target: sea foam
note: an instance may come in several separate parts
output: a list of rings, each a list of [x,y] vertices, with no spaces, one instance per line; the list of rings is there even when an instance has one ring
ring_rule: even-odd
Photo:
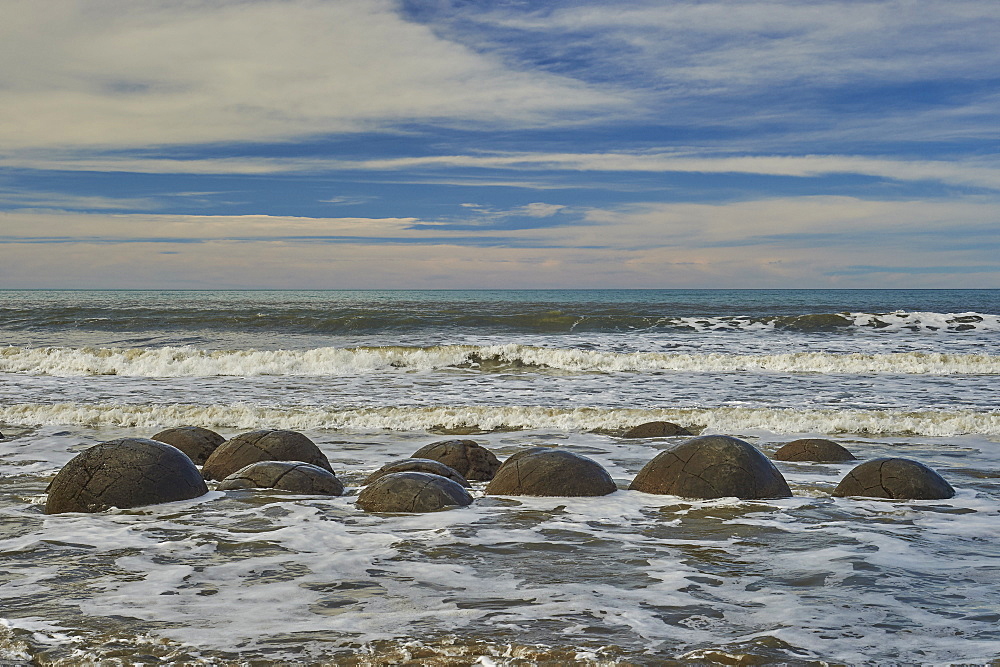
[[[402,370],[427,371],[448,368],[461,368],[486,372],[514,368],[597,373],[674,371],[697,372],[754,372],[852,374],[1000,375],[1000,355],[914,352],[837,354],[825,352],[797,352],[770,354],[682,353],[639,352],[621,353],[579,349],[502,344],[496,345],[447,345],[420,347],[393,346],[345,348],[328,347],[300,350],[242,350],[214,351],[188,347],[126,348],[15,347],[0,348],[0,372],[60,376],[198,377],[276,375],[305,376],[343,376]]]

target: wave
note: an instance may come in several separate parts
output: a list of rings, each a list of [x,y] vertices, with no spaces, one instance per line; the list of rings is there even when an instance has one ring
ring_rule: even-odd
[[[807,352],[751,355],[712,353],[702,354],[639,352],[627,353],[505,344],[484,346],[452,345],[421,347],[394,346],[346,348],[327,347],[302,350],[247,350],[213,351],[189,347],[136,348],[0,347],[0,372],[60,376],[190,377],[279,375],[300,376],[344,376],[398,370],[425,371],[455,367],[489,373],[524,369],[601,373],[675,371],[700,372],[757,372],[851,374],[1000,375],[1000,355],[909,352],[880,354]]]
[[[664,420],[713,432],[732,433],[761,429],[777,433],[823,433],[832,434],[951,436],[970,434],[1000,436],[1000,412],[950,411],[925,411],[907,412],[848,410],[808,410],[753,408],[629,409],[574,408],[568,409],[531,406],[495,406],[382,407],[347,409],[304,408],[298,409],[237,404],[203,406],[190,404],[136,405],[60,403],[56,404],[25,403],[0,406],[0,423],[23,425],[73,425],[93,427],[123,427],[151,429],[193,424],[209,428],[253,429],[280,428],[299,430],[324,429],[364,431],[401,431],[478,429],[483,431],[553,429],[564,431],[615,431],[647,421]]]
[[[376,307],[299,307],[253,304],[244,307],[228,304],[215,307],[174,306],[150,307],[139,304],[89,306],[9,307],[0,309],[5,329],[31,331],[88,330],[100,331],[239,331],[342,335],[445,330],[540,333],[625,332],[652,331],[705,332],[749,331],[832,332],[853,333],[861,331],[898,332],[1000,332],[1000,315],[975,312],[946,313],[913,311],[731,314],[709,313],[701,315],[661,312],[647,305],[593,304],[587,305],[511,303],[407,303],[384,303]]]

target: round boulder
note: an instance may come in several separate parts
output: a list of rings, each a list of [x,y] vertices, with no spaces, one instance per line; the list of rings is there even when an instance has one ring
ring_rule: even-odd
[[[623,437],[628,438],[648,438],[670,436],[689,436],[694,434],[676,423],[664,421],[652,421],[635,426],[624,433]]]
[[[546,448],[533,448],[510,457],[500,468],[491,482],[486,486],[485,493],[489,495],[534,496],[604,496],[616,491],[617,487],[609,474],[601,465],[589,458],[570,452]]]
[[[60,470],[49,485],[45,513],[50,514],[69,512],[100,512],[111,507],[128,508],[190,499],[206,494],[208,489],[197,468],[188,456],[175,447],[155,440],[135,438],[125,438],[98,444],[77,455]]]
[[[713,435],[693,438],[661,452],[642,468],[629,488],[648,493],[704,499],[731,497],[746,499],[783,498],[791,496],[791,492],[784,478],[771,461],[752,445],[735,437]]]
[[[857,460],[847,449],[835,442],[827,439],[813,438],[806,438],[792,441],[784,445],[776,451],[773,458],[780,461],[825,462],[833,463]]]
[[[339,496],[343,494],[344,486],[338,478],[330,471],[308,463],[285,461],[265,461],[251,464],[228,476],[218,484],[218,490],[235,490],[257,488],[271,488],[304,495],[318,495]]]
[[[152,436],[152,439],[169,444],[179,449],[189,456],[196,465],[203,465],[216,448],[225,441],[224,437],[208,429],[195,426],[181,426],[163,430]]]
[[[492,452],[471,440],[456,439],[437,442],[422,447],[413,454],[411,458],[426,458],[441,462],[451,467],[468,480],[485,481],[491,480],[500,466],[500,462]]]
[[[472,497],[463,486],[441,475],[410,471],[392,473],[385,475],[363,489],[356,500],[357,507],[368,512],[431,512],[458,506],[466,506],[472,503]]]
[[[952,498],[955,494],[954,488],[935,471],[919,462],[903,458],[879,458],[862,463],[849,472],[833,491],[833,495],[839,497],[854,496],[895,499],[914,499],[923,500]]]
[[[421,472],[443,476],[465,487],[470,487],[469,482],[453,468],[435,460],[420,458],[410,458],[387,463],[367,477],[364,483],[367,485],[388,474],[409,471]]]
[[[287,430],[259,430],[239,435],[221,444],[209,457],[201,471],[205,479],[223,479],[233,473],[253,463],[264,461],[298,461],[315,465],[332,472],[332,468],[327,458],[309,438],[298,432]]]

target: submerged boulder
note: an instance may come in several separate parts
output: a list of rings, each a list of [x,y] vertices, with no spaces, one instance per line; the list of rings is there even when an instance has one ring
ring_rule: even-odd
[[[229,475],[253,463],[264,461],[297,461],[314,464],[333,473],[333,470],[327,458],[309,438],[298,432],[287,430],[259,430],[239,435],[221,444],[209,457],[202,470],[205,479],[223,479]]]
[[[504,462],[486,488],[485,493],[489,495],[536,496],[602,496],[615,492],[617,487],[610,475],[601,465],[589,458],[570,452],[547,448],[533,448],[514,455]]]
[[[624,433],[623,437],[628,438],[648,438],[670,436],[689,436],[693,434],[685,428],[675,423],[666,421],[651,421],[633,427]]]
[[[215,432],[208,429],[196,426],[182,426],[165,429],[153,435],[151,439],[169,444],[179,449],[189,456],[196,465],[203,465],[216,448],[225,441],[224,437]]]
[[[903,458],[879,458],[862,463],[849,472],[833,491],[833,495],[839,497],[853,496],[894,499],[946,499],[955,496],[954,488],[935,471],[919,462]]]
[[[332,472],[309,463],[285,461],[264,461],[251,464],[228,476],[218,484],[218,490],[235,490],[255,488],[272,488],[305,495],[318,495],[341,496],[344,491],[344,485]]]
[[[364,482],[367,485],[388,474],[399,472],[413,471],[439,475],[448,478],[465,487],[470,487],[469,482],[453,468],[438,461],[424,458],[409,458],[388,463],[369,475]]]
[[[855,456],[845,448],[837,443],[828,439],[812,438],[804,438],[789,442],[776,451],[773,458],[782,461],[832,462],[842,462],[856,460]]]
[[[112,507],[129,508],[190,499],[206,494],[208,489],[196,466],[186,454],[171,445],[150,439],[125,438],[98,444],[77,455],[60,470],[49,485],[45,513],[50,514],[69,512],[99,512]]]
[[[651,493],[703,499],[734,497],[744,499],[784,498],[792,495],[784,478],[771,461],[752,445],[735,437],[714,435],[693,438],[661,452],[642,468],[628,489]]]
[[[431,512],[458,506],[466,506],[472,503],[472,498],[466,489],[456,482],[436,474],[410,471],[391,473],[381,477],[361,491],[356,502],[357,507],[368,512]]]
[[[437,442],[425,446],[413,453],[411,458],[423,458],[435,460],[451,467],[468,480],[485,481],[491,480],[500,466],[500,462],[492,452],[472,440],[465,440],[457,439]]]

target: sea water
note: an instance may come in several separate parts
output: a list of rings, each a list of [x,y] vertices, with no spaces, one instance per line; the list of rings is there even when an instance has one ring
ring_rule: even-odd
[[[296,292],[0,291],[0,482],[0,661],[129,662],[411,664],[984,663],[1000,661],[1000,346],[1000,290],[584,290],[578,291],[300,291]],[[299,496],[273,491],[216,492],[193,500],[96,514],[44,515],[45,485],[71,457],[100,441],[150,435],[177,424],[208,427],[227,437],[262,428],[299,429],[319,445],[349,490],[342,498]],[[831,497],[832,490],[853,464],[777,463],[794,497],[769,501],[696,500],[628,491],[628,483],[649,459],[686,438],[626,439],[622,429],[648,420],[672,420],[698,433],[736,435],[768,453],[801,436],[835,439],[862,460],[884,456],[912,457],[939,471],[958,491],[949,501],[896,501]],[[487,497],[477,482],[471,507],[421,515],[365,514],[353,502],[368,473],[431,442],[454,437],[472,438],[504,458],[529,446],[557,447],[591,457],[607,469],[621,490],[602,498]]]

